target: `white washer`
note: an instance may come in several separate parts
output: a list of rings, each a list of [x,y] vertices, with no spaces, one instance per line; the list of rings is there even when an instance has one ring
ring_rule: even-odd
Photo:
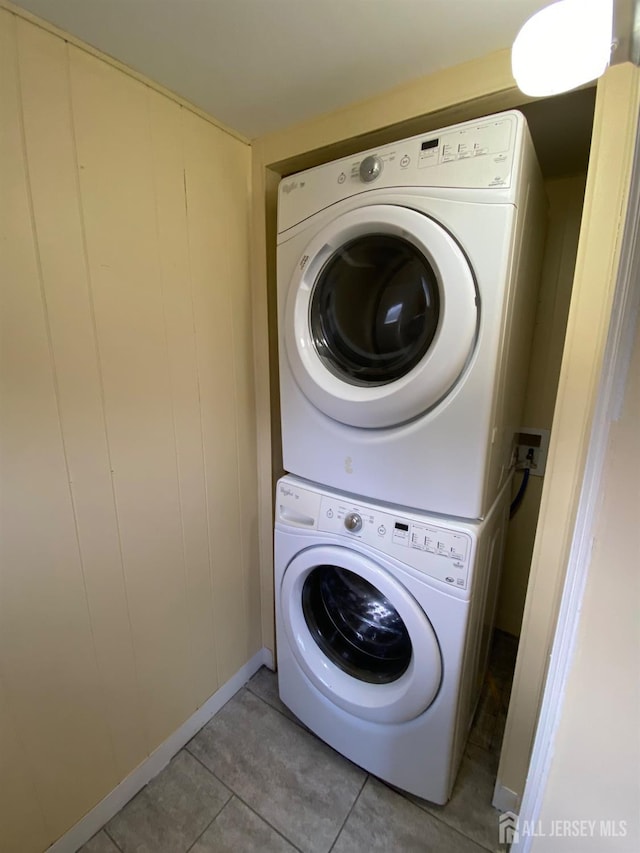
[[[349,759],[393,785],[439,804],[445,803],[450,796],[485,671],[500,572],[508,510],[508,482],[484,522],[457,522],[388,505],[371,503],[288,476],[281,479],[276,488],[275,569],[277,659],[280,698],[308,728]]]
[[[333,488],[451,516],[483,518],[511,469],[514,434],[519,428],[537,294],[545,205],[539,170],[524,116],[512,111],[415,137],[284,178],[279,187],[277,266],[281,413],[284,468],[289,472]]]

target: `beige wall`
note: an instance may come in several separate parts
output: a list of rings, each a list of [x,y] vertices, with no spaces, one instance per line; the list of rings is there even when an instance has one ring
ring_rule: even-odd
[[[551,429],[570,302],[584,196],[585,175],[577,175],[545,181],[545,189],[548,201],[548,226],[523,416],[522,427]],[[523,502],[508,528],[504,568],[496,618],[497,627],[514,635],[519,636],[544,478],[531,475]],[[514,492],[519,486],[522,474],[515,474]]]
[[[255,421],[248,260],[250,147],[114,65],[4,10],[0,10],[1,149],[0,153],[2,236],[0,401],[1,405],[0,746],[0,848],[23,853],[43,850],[113,788],[260,648]]]
[[[621,419],[611,425],[601,487],[601,501],[593,529],[594,544],[580,617],[573,661],[567,680],[555,748],[540,815],[541,827],[548,836],[535,838],[531,849],[536,853],[572,851],[636,851],[640,850],[640,690],[638,606],[640,599],[640,538],[638,532],[640,516],[640,329],[638,325]],[[586,819],[597,820],[597,831],[580,838],[549,838],[553,821],[573,821]],[[601,835],[600,821],[626,821],[626,835],[607,839]]]

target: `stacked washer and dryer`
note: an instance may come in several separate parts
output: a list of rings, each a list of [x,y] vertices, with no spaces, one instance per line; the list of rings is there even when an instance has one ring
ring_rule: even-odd
[[[282,700],[310,729],[348,758],[389,783],[439,804],[449,799],[484,676],[494,616],[511,491],[515,437],[520,426],[544,233],[545,201],[538,165],[524,116],[513,111],[421,135],[284,178],[279,187],[277,275],[281,411],[284,477],[277,483],[275,537],[276,636],[279,689]]]

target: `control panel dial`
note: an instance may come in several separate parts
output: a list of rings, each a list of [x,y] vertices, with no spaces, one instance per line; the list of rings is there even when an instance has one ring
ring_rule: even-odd
[[[366,183],[371,182],[377,179],[381,173],[383,168],[383,161],[378,155],[370,155],[363,159],[360,165],[359,172],[361,180]]]
[[[350,512],[346,514],[344,521],[344,525],[346,529],[352,532],[357,532],[361,530],[362,526],[362,518],[358,513],[354,512]]]

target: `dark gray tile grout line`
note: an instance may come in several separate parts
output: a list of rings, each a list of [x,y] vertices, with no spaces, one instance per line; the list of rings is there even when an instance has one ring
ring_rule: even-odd
[[[235,795],[238,800],[243,803],[246,807],[262,821],[268,825],[276,834],[284,840],[298,853],[302,853],[299,847],[290,839],[274,826],[263,816],[236,794]]]
[[[198,756],[191,752],[189,748],[189,744],[187,744],[182,748],[193,758],[211,775],[229,792],[230,796],[227,800],[224,805],[228,802],[231,797],[236,793],[226,784],[208,767],[204,764]]]
[[[229,799],[224,803],[222,807],[201,833],[185,851],[176,851],[176,853],[189,853],[217,820],[235,797],[240,802],[263,822],[269,826],[273,831],[298,853],[302,852],[285,836],[274,827],[261,815],[250,806],[235,792],[231,792]],[[210,774],[219,781],[218,777],[206,768]]]
[[[100,831],[104,831],[105,834],[114,845],[119,852],[120,850],[120,853],[123,853],[122,849],[117,843],[111,836],[106,828],[106,823],[93,837],[92,835],[92,839],[95,835],[99,834]]]
[[[331,853],[333,851],[336,844],[347,822],[360,798],[363,790],[370,777],[369,773],[365,771],[365,777],[360,789],[340,827],[333,842],[330,847],[327,853]]]
[[[208,773],[214,777],[229,793],[229,796],[218,811],[207,825],[188,848],[184,851],[175,851],[175,853],[188,853],[201,838],[204,834],[218,818],[233,798],[234,793],[212,773],[209,769],[205,767]],[[198,759],[189,752],[192,757]],[[203,767],[202,762],[199,762]]]
[[[300,853],[299,848],[286,836],[274,826],[262,815],[258,812],[239,795],[236,791],[232,789],[225,783],[208,767],[195,755],[189,750],[187,744],[183,748],[211,775],[228,791],[230,792],[230,796],[216,815],[185,853],[189,853],[192,848],[221,814],[234,796],[237,799],[262,821],[266,824],[292,847]]]
[[[174,853],[189,853],[207,831],[217,819],[224,810],[233,797],[232,794],[229,799],[224,803],[222,807],[209,823],[185,851],[174,851]]]
[[[296,724],[300,728],[305,731],[313,734],[310,729],[301,722],[295,715],[291,716],[284,713],[281,709],[267,701],[264,697],[257,693],[250,687],[249,681],[244,687],[256,698],[260,699],[265,704],[272,709],[291,722]],[[276,673],[273,674],[277,677]]]
[[[269,826],[273,831],[298,853],[302,853],[299,847],[281,831],[274,826],[262,815],[246,802],[238,795],[234,793],[234,795],[240,802],[263,822]]]

